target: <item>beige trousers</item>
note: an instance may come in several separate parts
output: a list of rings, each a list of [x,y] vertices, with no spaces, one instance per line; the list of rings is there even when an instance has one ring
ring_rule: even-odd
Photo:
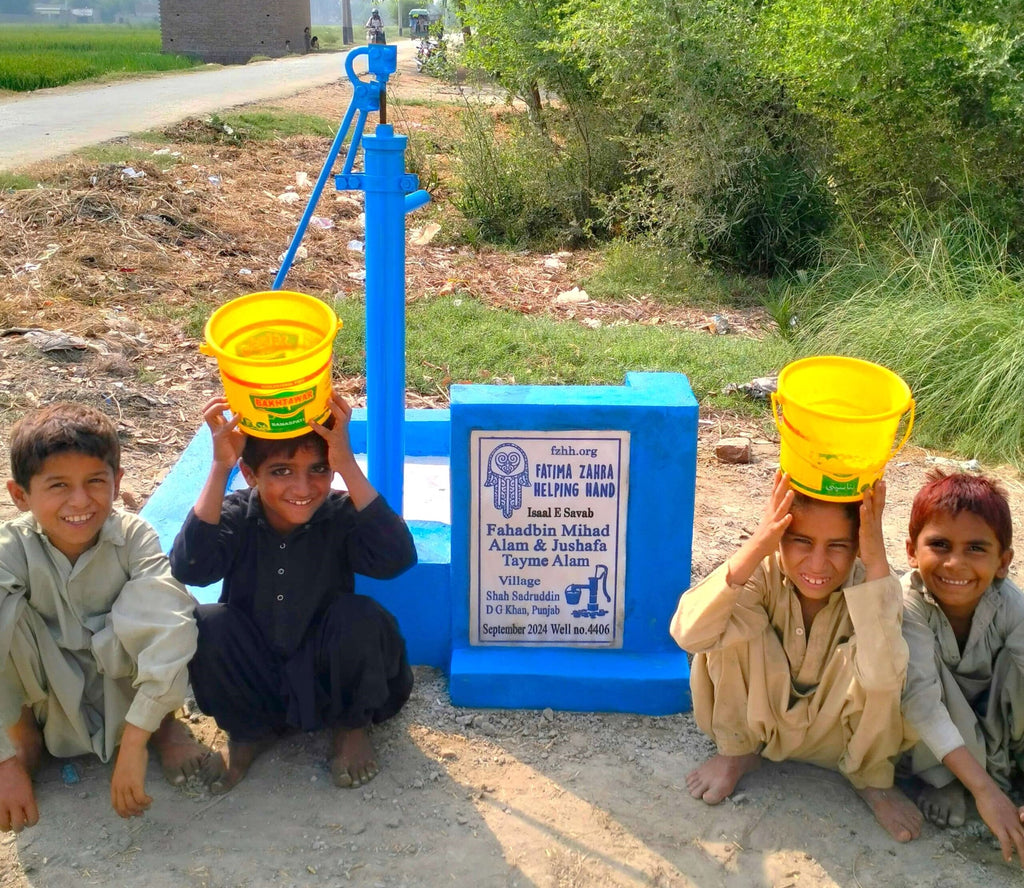
[[[893,784],[893,759],[906,745],[900,707],[901,687],[867,692],[857,680],[854,659],[856,639],[838,646],[824,668],[819,684],[812,690],[801,694],[792,684],[788,659],[776,633],[770,628],[747,643],[697,654],[692,664],[691,684],[694,712],[699,727],[715,741],[719,752],[725,755],[756,753],[772,761],[799,760],[842,772],[855,788],[888,788]]]
[[[127,713],[135,694],[131,676],[111,676],[101,673],[91,652],[68,651],[57,646],[40,614],[26,607],[14,627],[9,655],[0,672],[0,716],[5,724],[13,724],[20,715],[22,705],[30,706],[41,729],[47,750],[56,757],[68,757],[95,752],[104,762],[110,760],[120,740]]]

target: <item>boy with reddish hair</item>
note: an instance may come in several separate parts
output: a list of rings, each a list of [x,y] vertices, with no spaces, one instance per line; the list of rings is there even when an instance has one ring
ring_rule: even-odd
[[[908,725],[921,739],[905,757],[911,771],[924,785],[917,802],[927,818],[938,825],[961,826],[966,814],[965,789],[972,794],[979,813],[1000,843],[1005,860],[1010,861],[1014,849],[1024,863],[1024,828],[1021,813],[1006,794],[1013,772],[1019,773],[1024,755],[1024,594],[1007,576],[1013,555],[1011,513],[1004,491],[988,478],[961,473],[947,475],[935,470],[913,501],[906,546],[911,570],[903,579],[905,609],[903,632],[911,652],[902,708]]]

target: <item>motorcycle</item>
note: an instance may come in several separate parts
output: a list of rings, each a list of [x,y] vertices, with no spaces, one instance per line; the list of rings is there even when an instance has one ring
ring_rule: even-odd
[[[418,72],[422,72],[424,68],[428,63],[432,56],[439,54],[441,45],[439,38],[432,36],[422,37],[417,46],[415,63]]]

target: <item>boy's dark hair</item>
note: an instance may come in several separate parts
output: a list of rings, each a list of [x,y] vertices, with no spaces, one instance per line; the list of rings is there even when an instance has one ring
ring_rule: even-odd
[[[790,511],[796,511],[809,505],[832,505],[841,507],[851,524],[852,532],[852,537],[856,542],[859,538],[860,520],[860,501],[848,502],[840,502],[817,499],[796,490]]]
[[[107,463],[116,474],[120,468],[120,445],[116,428],[111,419],[97,409],[76,402],[56,402],[24,416],[13,426],[10,443],[11,474],[16,484],[27,490],[33,477],[40,472],[44,463],[50,456],[66,452],[79,453],[97,458]]]
[[[328,446],[326,441],[314,431],[310,431],[300,436],[291,438],[264,438],[247,435],[241,458],[246,465],[255,472],[268,458],[275,457],[292,458],[299,450],[306,449],[317,451],[325,461],[328,457]]]
[[[908,531],[910,538],[916,541],[923,528],[936,513],[945,513],[953,517],[965,511],[978,516],[991,528],[1004,552],[1012,547],[1012,518],[1006,492],[996,481],[985,477],[963,473],[946,474],[940,470],[933,470],[927,474],[927,482],[917,493],[913,502]]]

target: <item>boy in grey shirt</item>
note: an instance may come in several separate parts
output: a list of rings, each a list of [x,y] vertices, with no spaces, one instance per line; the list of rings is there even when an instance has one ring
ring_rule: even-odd
[[[918,803],[927,818],[940,826],[964,824],[967,791],[971,792],[980,815],[999,841],[1007,862],[1015,851],[1024,863],[1024,829],[1018,809],[1006,794],[1014,771],[1019,775],[1024,749],[1024,595],[1007,576],[1012,556],[1012,520],[1005,494],[992,480],[974,475],[933,473],[914,499],[906,548],[912,570],[903,579],[905,609],[903,627],[910,657],[902,707],[909,729],[921,738],[904,762],[922,785]]]
[[[140,816],[152,801],[144,787],[150,738],[158,752],[165,776],[173,783],[183,782],[201,763],[205,750],[173,715],[187,694],[187,665],[196,650],[195,602],[173,577],[155,532],[142,518],[113,509],[122,475],[117,429],[103,413],[81,404],[57,403],[25,417],[14,427],[10,444],[12,476],[7,489],[23,515],[0,526],[0,831],[18,831],[39,821],[31,779],[45,749],[58,758],[94,753],[104,762],[116,756],[111,781],[111,804],[121,817]]]

